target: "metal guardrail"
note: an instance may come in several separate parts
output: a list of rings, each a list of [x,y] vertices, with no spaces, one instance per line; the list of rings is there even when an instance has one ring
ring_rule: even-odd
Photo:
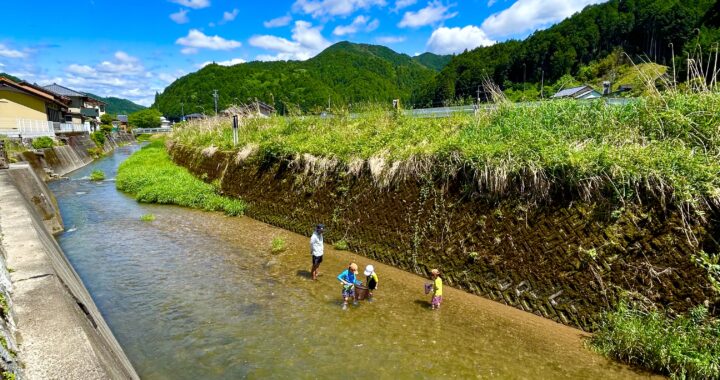
[[[172,128],[168,127],[164,127],[160,128],[135,128],[131,130],[134,135],[143,134],[166,133],[172,132]]]
[[[90,132],[90,127],[89,123],[81,124],[54,122],[42,120],[37,120],[17,118],[0,118],[0,135],[5,135],[9,137],[24,138],[34,138],[44,136],[51,137],[55,137],[56,133],[79,132]]]

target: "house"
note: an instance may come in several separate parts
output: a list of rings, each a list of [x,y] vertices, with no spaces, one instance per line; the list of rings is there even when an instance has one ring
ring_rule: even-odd
[[[556,99],[561,98],[584,99],[593,99],[602,97],[602,94],[595,90],[589,85],[582,85],[584,86],[575,87],[561,90],[551,97]]]
[[[130,128],[128,122],[128,115],[117,115],[118,127],[117,125],[118,130],[125,132],[128,132]]]
[[[63,115],[68,109],[70,100],[39,87],[25,82],[16,82],[5,77],[0,77],[0,133],[8,136],[29,137],[50,136],[54,137],[55,123],[60,124]]]
[[[94,129],[100,122],[100,118],[105,112],[105,103],[97,99],[91,97],[84,93],[76,91],[58,84],[54,83],[43,88],[53,93],[70,99],[70,103],[68,108],[68,112],[64,115],[64,121],[67,123],[83,124],[88,123]]]
[[[185,120],[189,121],[192,120],[197,120],[204,119],[207,117],[203,114],[199,113],[194,113],[186,115],[185,116]]]
[[[265,117],[269,117],[275,113],[275,108],[263,102],[259,101],[257,101],[244,105],[233,105],[226,109],[221,112],[222,116],[230,117],[236,115],[247,117],[256,116]]]

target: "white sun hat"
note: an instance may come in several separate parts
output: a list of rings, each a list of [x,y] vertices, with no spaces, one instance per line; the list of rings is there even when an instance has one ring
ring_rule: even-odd
[[[374,272],[374,268],[373,265],[367,265],[364,274],[366,275],[364,276],[369,276]]]

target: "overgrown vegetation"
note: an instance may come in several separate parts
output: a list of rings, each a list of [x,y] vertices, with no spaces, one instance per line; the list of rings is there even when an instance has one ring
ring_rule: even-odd
[[[349,248],[348,244],[346,240],[339,240],[333,244],[333,247],[338,250],[348,250]]]
[[[230,216],[242,215],[246,207],[245,203],[241,200],[219,195],[214,187],[192,176],[187,170],[176,165],[171,161],[165,149],[163,140],[154,140],[142,149],[135,153],[120,165],[116,179],[116,187],[120,190],[132,194],[138,201],[149,203],[171,204],[211,211],[221,211]]]
[[[631,309],[625,304],[621,304],[617,311],[608,313],[604,323],[591,339],[591,345],[598,351],[623,362],[642,366],[678,379],[720,379],[720,321],[709,316],[706,308],[701,306],[694,309],[687,315],[672,318],[657,311],[644,312]]]
[[[285,251],[286,247],[286,243],[284,239],[281,237],[274,237],[271,243],[271,252],[275,254],[281,253],[281,252]]]
[[[603,102],[551,101],[528,107],[502,103],[496,110],[470,115],[463,114],[444,118],[415,118],[401,114],[377,110],[357,116],[337,110],[334,117],[276,117],[268,119],[245,119],[239,133],[238,158],[259,157],[293,158],[295,167],[304,168],[307,174],[322,176],[334,171],[344,171],[353,175],[367,169],[380,185],[409,176],[421,177],[440,168],[446,176],[461,171],[475,180],[477,188],[486,193],[502,196],[514,191],[521,191],[534,197],[547,197],[551,190],[564,189],[586,199],[599,195],[632,201],[644,194],[654,196],[666,204],[702,207],[707,202],[720,203],[720,130],[716,127],[720,121],[720,94],[672,94],[644,98],[623,106],[609,106]],[[176,127],[172,139],[187,146],[233,149],[230,121],[205,121]]]
[[[21,153],[27,150],[24,145],[21,144],[16,140],[10,138],[5,135],[0,135],[0,140],[4,141],[4,146],[10,163],[14,163],[18,161],[16,156]]]
[[[101,130],[97,130],[91,133],[90,132],[90,137],[93,142],[95,142],[96,146],[100,148],[102,148],[104,145],[106,138],[105,133]]]
[[[54,145],[54,140],[51,138],[47,136],[42,136],[40,137],[34,138],[31,143],[32,147],[35,149],[41,149],[52,148]]]
[[[103,181],[105,178],[105,174],[102,170],[96,169],[91,172],[89,178],[92,181]]]

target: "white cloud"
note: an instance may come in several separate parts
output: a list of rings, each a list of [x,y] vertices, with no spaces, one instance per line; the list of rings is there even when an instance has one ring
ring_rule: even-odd
[[[0,62],[0,67],[4,67],[6,65]]]
[[[498,0],[488,0],[487,5],[488,7],[492,7],[496,2]]]
[[[2,44],[0,44],[0,57],[11,58],[23,58],[28,57],[26,53],[21,51],[12,49]]]
[[[349,35],[357,33],[361,31],[367,32],[371,32],[378,28],[379,24],[379,20],[376,19],[372,20],[368,17],[360,15],[349,25],[342,25],[338,26],[334,29],[333,34],[339,36]]]
[[[242,45],[239,41],[229,40],[223,38],[219,36],[208,36],[196,29],[191,29],[186,37],[181,37],[176,40],[176,44],[186,47],[180,51],[184,54],[192,54],[197,53],[199,49],[222,50],[230,50],[242,46]]]
[[[383,37],[378,37],[376,38],[376,42],[380,44],[392,44],[404,42],[407,38],[403,36],[381,36]]]
[[[227,11],[223,13],[223,17],[221,21],[218,23],[221,25],[231,21],[236,20],[235,19],[239,13],[239,9],[234,9],[230,12],[227,12]]]
[[[234,58],[229,60],[216,62],[214,61],[206,61],[196,66],[200,68],[201,68],[214,63],[223,66],[233,66],[239,64],[246,63],[246,60],[245,60],[241,58]]]
[[[386,0],[296,0],[292,8],[296,12],[313,15],[311,16],[315,18],[321,17],[348,16],[360,9],[368,9],[374,6],[378,6],[382,7],[386,5]]]
[[[180,9],[178,12],[170,14],[170,16],[169,16],[171,20],[178,24],[183,24],[189,22],[189,19],[187,15],[188,11],[188,10],[184,9]]]
[[[90,92],[103,96],[114,96],[129,99],[143,105],[149,105],[153,102],[154,92],[163,90],[166,85],[185,73],[178,71],[173,73],[155,72],[145,69],[140,59],[118,50],[111,58],[92,64],[71,64],[66,67],[62,75],[51,77],[44,75],[37,76],[27,74],[25,78],[36,77],[32,80],[42,83],[56,83],[70,87],[78,91]]]
[[[488,46],[496,43],[487,36],[483,30],[478,27],[471,25],[462,28],[456,27],[452,28],[440,27],[433,32],[427,43],[428,50],[434,53],[441,54],[452,54],[461,52],[467,49],[473,49],[479,46]]]
[[[549,26],[562,20],[581,10],[586,6],[592,4],[601,3],[607,0],[576,0],[572,1],[562,0],[518,0],[512,5],[506,9],[490,16],[483,22],[482,29],[489,35],[496,38],[521,35],[539,29]]]
[[[170,0],[170,1],[192,9],[200,9],[205,8],[210,6],[210,0]]]
[[[289,24],[292,20],[292,16],[288,15],[287,15],[280,17],[266,21],[262,24],[267,28],[272,28],[285,26]]]
[[[395,1],[395,5],[391,11],[395,12],[413,5],[418,1],[416,0],[397,0]]]
[[[433,25],[448,19],[455,17],[458,13],[456,12],[448,13],[452,5],[444,5],[440,0],[436,0],[428,3],[426,7],[416,12],[408,11],[404,15],[398,26],[402,28],[408,27],[412,28],[416,28],[428,25]]]
[[[321,35],[322,26],[312,27],[311,23],[304,21],[296,21],[292,33],[292,40],[270,35],[252,36],[249,41],[250,45],[264,49],[274,51],[276,55],[264,54],[256,58],[263,61],[278,60],[305,60],[310,58],[317,54],[330,45],[330,42]]]

